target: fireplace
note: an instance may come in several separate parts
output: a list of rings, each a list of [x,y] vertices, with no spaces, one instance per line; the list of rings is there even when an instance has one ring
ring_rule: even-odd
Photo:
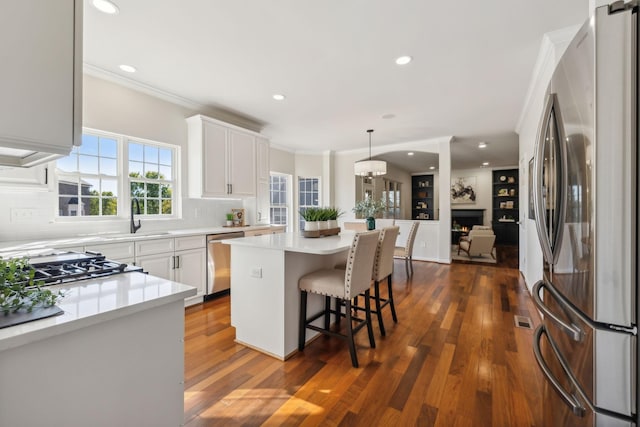
[[[452,226],[452,230],[457,229],[462,229],[463,231],[467,231],[471,229],[475,225],[484,225],[484,213],[485,209],[452,209],[451,214]]]

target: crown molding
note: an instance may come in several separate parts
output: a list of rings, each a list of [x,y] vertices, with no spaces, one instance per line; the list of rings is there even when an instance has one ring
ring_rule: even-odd
[[[256,121],[226,110],[209,106],[157,88],[121,75],[116,73],[85,62],[82,67],[84,73],[145,94],[179,106],[187,108],[202,113],[207,116],[223,121],[254,132],[260,133],[264,125]]]

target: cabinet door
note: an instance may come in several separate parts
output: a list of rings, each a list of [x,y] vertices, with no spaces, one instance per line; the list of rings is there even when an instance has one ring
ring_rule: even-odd
[[[136,257],[136,265],[142,267],[143,271],[151,275],[169,280],[174,280],[174,256],[172,252],[168,253]]]
[[[228,170],[229,166],[227,158],[227,135],[228,131],[225,127],[205,121],[203,121],[202,131],[203,133],[202,181],[203,179],[202,196],[208,197],[217,196],[226,196],[229,190],[228,185]]]
[[[177,258],[176,263],[177,267],[174,271],[174,280],[197,288],[197,296],[204,295],[206,287],[206,249],[197,249],[181,251],[176,253]]]
[[[228,154],[229,158],[230,170],[229,182],[231,185],[231,194],[235,196],[256,196],[256,161],[255,136],[229,129],[229,135]]]
[[[0,138],[2,145],[30,151],[53,153],[65,155],[69,153],[75,138],[80,145],[82,59],[81,38],[82,0],[64,0],[54,1],[22,0],[3,4],[3,12],[0,16],[0,38],[3,42],[2,57],[3,69],[0,85]],[[73,38],[77,31],[79,39]]]
[[[270,224],[270,186],[269,181],[265,182],[257,182],[256,209],[256,224]]]
[[[269,182],[270,173],[269,142],[266,138],[256,138],[257,158],[257,175],[258,183],[263,182]]]
[[[165,238],[161,239],[154,239],[135,241],[135,254],[138,256],[143,256],[155,254],[169,253],[173,253],[175,247],[173,238]]]

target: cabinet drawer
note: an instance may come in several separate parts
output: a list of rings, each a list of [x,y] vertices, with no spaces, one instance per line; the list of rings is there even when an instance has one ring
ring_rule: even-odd
[[[86,245],[85,250],[94,252],[98,252],[104,255],[109,259],[115,259],[134,258],[134,247],[135,247],[133,242],[118,242],[116,243],[110,243],[96,244]]]
[[[136,257],[147,255],[164,253],[167,252],[174,252],[174,238],[165,238],[163,239],[158,239],[144,240],[135,242],[135,249]]]
[[[181,237],[175,238],[175,250],[177,251],[190,249],[194,249],[205,248],[206,244],[206,235],[199,235],[197,236],[193,236]]]

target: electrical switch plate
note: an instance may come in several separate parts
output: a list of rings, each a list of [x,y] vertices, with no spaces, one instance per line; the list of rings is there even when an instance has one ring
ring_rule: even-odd
[[[262,278],[262,268],[260,267],[252,267],[250,273],[251,277],[258,278]]]

